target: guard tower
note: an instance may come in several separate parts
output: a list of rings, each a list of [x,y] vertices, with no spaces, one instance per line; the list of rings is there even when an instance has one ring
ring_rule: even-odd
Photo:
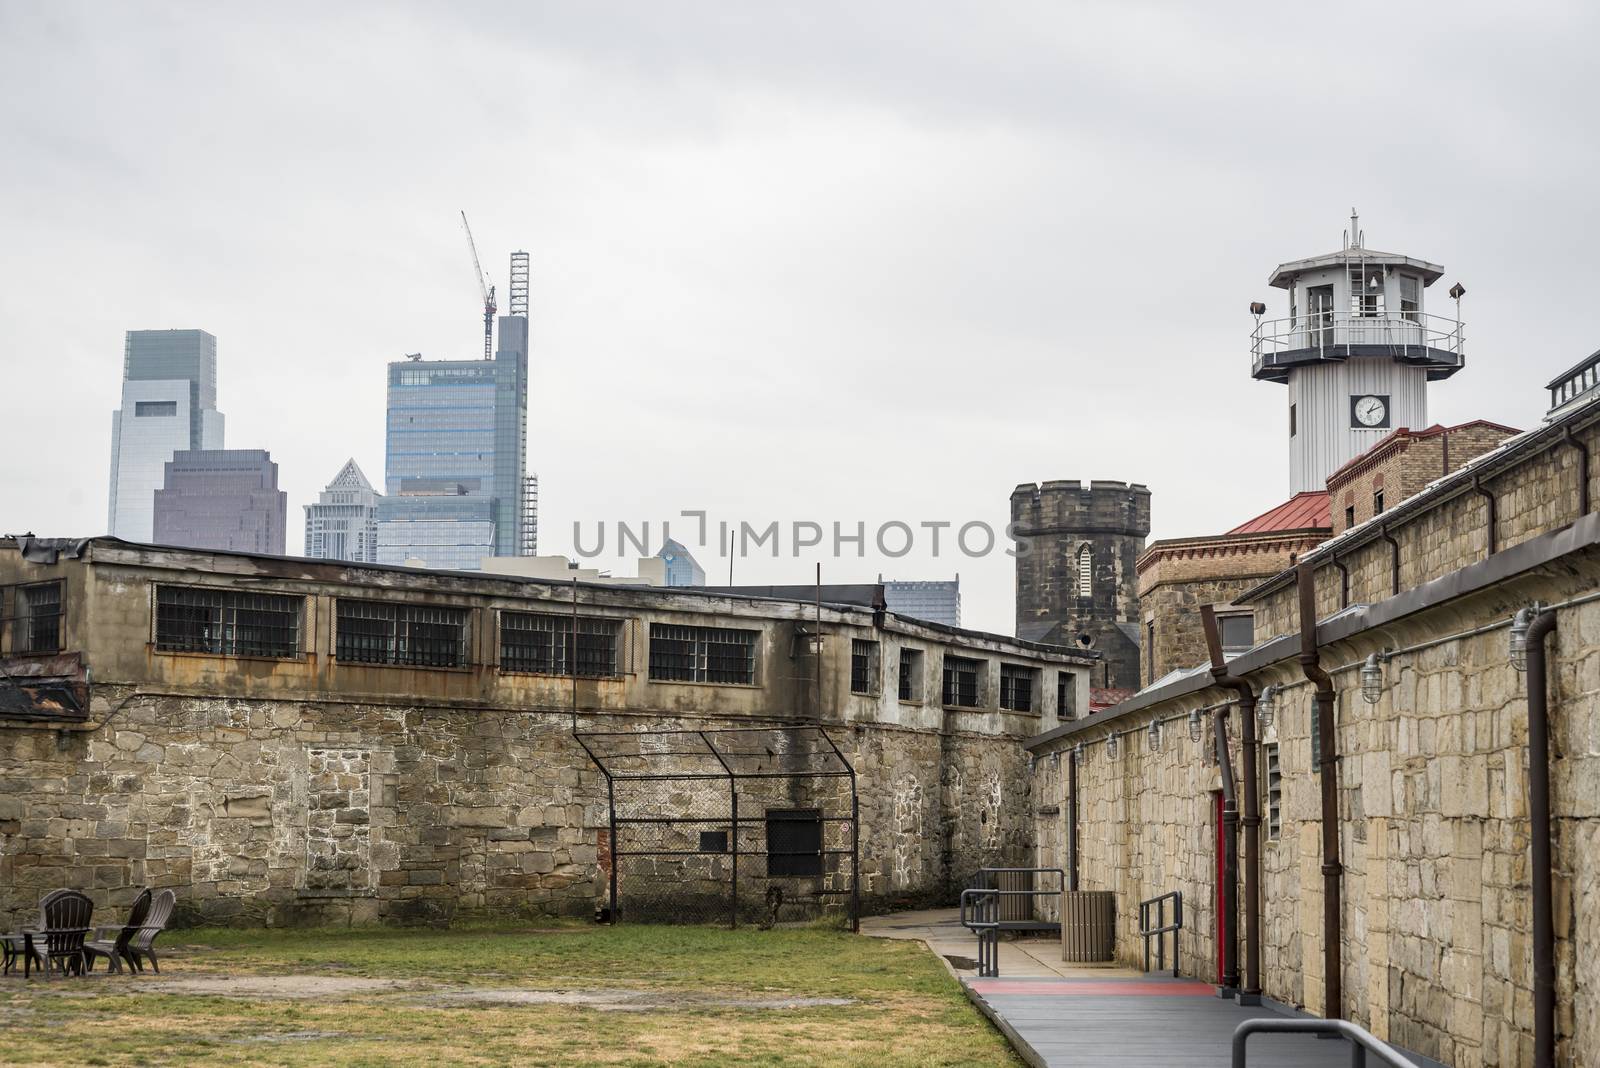
[[[1444,267],[1407,256],[1368,249],[1354,209],[1340,251],[1278,265],[1267,283],[1288,293],[1288,317],[1264,321],[1265,303],[1250,305],[1257,324],[1252,335],[1252,377],[1287,384],[1292,493],[1324,490],[1327,476],[1398,427],[1417,429],[1427,427],[1427,383],[1449,377],[1464,366],[1460,296],[1466,291],[1458,284],[1451,287],[1452,316],[1431,315],[1425,311],[1424,292],[1444,275]]]

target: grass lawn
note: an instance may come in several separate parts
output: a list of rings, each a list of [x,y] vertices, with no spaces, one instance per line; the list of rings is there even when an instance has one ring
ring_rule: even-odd
[[[827,929],[740,930],[637,926],[606,928],[575,925],[444,931],[403,929],[211,930],[168,932],[161,977],[108,976],[102,967],[87,980],[0,980],[1,1060],[8,1064],[382,1065],[395,1063],[569,1065],[728,1065],[1019,1066],[1003,1040],[967,1001],[941,964],[919,943],[865,938]]]

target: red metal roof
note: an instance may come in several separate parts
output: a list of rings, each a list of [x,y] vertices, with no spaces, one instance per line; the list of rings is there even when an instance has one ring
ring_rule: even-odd
[[[1294,496],[1288,501],[1230,530],[1227,534],[1242,534],[1297,530],[1312,528],[1331,528],[1331,518],[1329,496],[1326,491],[1304,491]]]

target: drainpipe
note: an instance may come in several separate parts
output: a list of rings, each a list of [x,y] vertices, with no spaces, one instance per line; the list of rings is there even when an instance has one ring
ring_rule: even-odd
[[[1080,889],[1079,876],[1078,811],[1078,763],[1075,748],[1068,748],[1065,753],[1068,766],[1068,785],[1067,796],[1068,818],[1068,845],[1069,857],[1068,890],[1075,892]]]
[[[1335,555],[1331,559],[1332,565],[1340,572],[1340,608],[1349,607],[1350,583],[1348,567]]]
[[[1213,607],[1205,604],[1200,611],[1211,663],[1211,673],[1217,685],[1232,688],[1238,693],[1240,714],[1242,750],[1243,804],[1242,821],[1244,828],[1245,852],[1244,889],[1245,954],[1244,983],[1239,996],[1240,1004],[1259,1005],[1261,994],[1260,971],[1261,958],[1260,931],[1261,916],[1260,899],[1261,878],[1258,749],[1255,708],[1256,696],[1251,683],[1228,672],[1223,657],[1219,632]]]
[[[1497,507],[1496,500],[1492,492],[1482,486],[1481,477],[1475,476],[1472,483],[1474,491],[1485,498],[1487,515],[1487,555],[1493,555],[1497,550],[1496,528],[1497,524]]]
[[[1400,591],[1400,547],[1397,539],[1393,537],[1387,525],[1380,527],[1382,539],[1388,543],[1391,549],[1391,595],[1398,595]]]
[[[1221,908],[1225,919],[1226,935],[1219,946],[1219,961],[1221,965],[1222,982],[1217,997],[1232,998],[1239,993],[1239,974],[1237,948],[1238,905],[1237,898],[1238,870],[1238,832],[1239,816],[1226,727],[1226,708],[1214,713],[1215,743],[1223,796],[1223,840],[1219,845],[1222,851],[1223,867]]]
[[[1555,1061],[1555,941],[1552,910],[1552,864],[1549,753],[1549,722],[1545,638],[1556,629],[1556,613],[1546,608],[1532,617],[1526,640],[1526,678],[1529,721],[1528,731],[1533,947],[1534,1045],[1534,1068],[1553,1068]]]
[[[1571,426],[1567,426],[1560,444],[1578,451],[1577,471],[1578,483],[1578,513],[1580,517],[1589,513],[1591,507],[1589,486],[1590,478],[1590,454],[1587,445],[1577,439]]]
[[[1298,583],[1301,645],[1299,660],[1304,676],[1314,685],[1320,749],[1321,807],[1324,888],[1323,897],[1323,945],[1325,992],[1324,1016],[1328,1019],[1342,1018],[1341,874],[1336,739],[1334,719],[1335,693],[1331,677],[1320,665],[1316,633],[1315,591],[1314,570],[1303,562],[1298,567]]]

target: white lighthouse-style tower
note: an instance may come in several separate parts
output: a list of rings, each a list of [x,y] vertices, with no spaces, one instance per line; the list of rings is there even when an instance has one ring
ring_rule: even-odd
[[[1454,302],[1451,317],[1426,314],[1423,292],[1444,274],[1441,266],[1410,257],[1366,248],[1355,211],[1340,251],[1281,264],[1270,274],[1269,285],[1288,291],[1289,317],[1264,321],[1265,304],[1251,304],[1258,323],[1252,335],[1252,376],[1258,380],[1282,382],[1288,386],[1291,492],[1323,490],[1328,476],[1397,427],[1420,429],[1427,426],[1427,384],[1458,372],[1464,363],[1459,283],[1449,290]]]

